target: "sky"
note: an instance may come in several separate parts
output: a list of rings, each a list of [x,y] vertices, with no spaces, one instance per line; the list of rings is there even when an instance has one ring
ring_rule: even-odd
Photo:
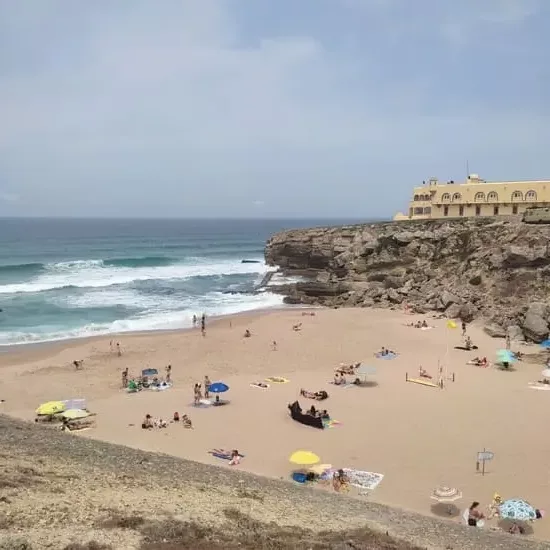
[[[0,216],[153,217],[306,217],[360,218],[389,217],[406,207],[413,186],[430,177],[464,180],[467,168],[489,180],[550,179],[550,0],[345,0],[71,0],[0,0]]]

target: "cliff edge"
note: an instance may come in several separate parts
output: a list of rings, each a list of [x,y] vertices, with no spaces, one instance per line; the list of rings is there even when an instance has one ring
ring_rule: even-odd
[[[486,329],[491,335],[503,337],[508,333],[512,339],[539,342],[547,338],[549,333],[550,307],[547,302],[550,289],[550,225],[528,225],[518,219],[472,218],[457,220],[436,220],[395,222],[290,230],[275,234],[266,243],[265,256],[268,265],[277,266],[286,275],[301,275],[302,282],[281,286],[275,290],[285,294],[287,303],[331,306],[408,308],[417,313],[439,312],[450,318],[459,318],[469,322],[476,318],[484,318],[488,324]]]

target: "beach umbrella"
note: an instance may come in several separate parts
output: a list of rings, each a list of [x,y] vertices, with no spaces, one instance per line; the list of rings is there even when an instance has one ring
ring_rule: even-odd
[[[499,363],[513,363],[516,361],[516,357],[512,351],[504,349],[501,349],[497,351],[497,359]]]
[[[524,500],[520,499],[509,499],[499,506],[499,514],[502,519],[509,519],[519,521],[525,521],[537,519],[536,509]]]
[[[540,346],[545,349],[550,349],[550,339],[546,339],[540,343]]]
[[[372,366],[362,365],[361,365],[356,372],[357,375],[366,376],[372,375],[376,374],[376,368]]]
[[[293,464],[302,466],[306,466],[313,465],[320,462],[320,458],[314,453],[307,451],[299,450],[301,451],[296,451],[289,457],[289,461]]]
[[[462,492],[456,488],[452,488],[444,486],[439,486],[433,490],[431,497],[435,501],[447,503],[453,502],[462,498]]]
[[[223,393],[229,390],[229,386],[222,382],[216,382],[214,383],[209,385],[208,387],[208,391],[212,393]]]
[[[152,377],[158,375],[158,370],[153,368],[149,368],[142,370],[142,376],[145,377]]]
[[[62,413],[62,417],[70,420],[74,420],[88,417],[91,414],[87,411],[82,409],[69,409]]]
[[[60,401],[52,401],[41,404],[36,410],[36,415],[52,415],[57,414],[64,411],[66,407],[64,403]]]
[[[544,378],[550,379],[550,368],[546,368],[548,369],[544,369],[541,373]]]

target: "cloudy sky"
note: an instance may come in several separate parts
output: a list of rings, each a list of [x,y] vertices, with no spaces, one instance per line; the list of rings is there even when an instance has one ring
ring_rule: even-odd
[[[550,179],[550,0],[197,0],[0,0],[0,215],[203,217],[358,217],[389,216],[406,205],[411,186],[431,176],[457,180],[465,177],[467,160],[471,170],[488,179]]]

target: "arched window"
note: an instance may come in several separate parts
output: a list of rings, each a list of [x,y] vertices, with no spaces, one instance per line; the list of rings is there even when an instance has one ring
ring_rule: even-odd
[[[536,201],[537,199],[537,193],[533,190],[531,190],[527,192],[525,196],[525,199],[529,201]]]
[[[492,202],[498,202],[498,195],[495,191],[488,193],[487,197],[487,201]]]
[[[414,195],[414,201],[419,201],[420,199],[419,195]]]
[[[457,201],[461,200],[461,194],[459,193],[454,193],[452,199],[453,201]]]
[[[523,199],[523,195],[521,191],[514,191],[512,194],[512,201],[522,201]]]
[[[442,201],[450,201],[451,197],[449,193],[443,193],[442,197]]]
[[[485,194],[482,192],[478,192],[475,194],[474,201],[477,202],[481,202],[485,201]]]

